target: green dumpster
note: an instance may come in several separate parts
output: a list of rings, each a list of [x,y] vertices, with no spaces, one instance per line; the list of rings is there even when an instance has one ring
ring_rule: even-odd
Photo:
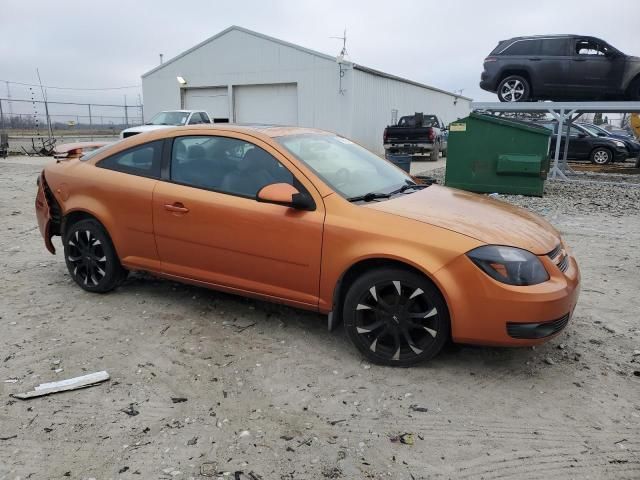
[[[469,191],[542,196],[545,181],[549,167],[549,150],[551,131],[541,126],[511,119],[506,119],[484,114],[471,113],[470,116],[452,123],[449,129],[445,185]]]

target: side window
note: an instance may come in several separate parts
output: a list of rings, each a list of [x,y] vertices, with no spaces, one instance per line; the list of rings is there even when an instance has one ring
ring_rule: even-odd
[[[607,52],[606,47],[600,45],[596,42],[586,39],[580,39],[576,41],[575,48],[575,54],[580,55],[601,56],[605,56]]]
[[[194,112],[191,116],[191,117],[188,123],[190,125],[201,124],[202,122],[202,120],[199,112]]]
[[[203,123],[211,123],[208,114],[205,112],[200,112],[201,119]]]
[[[234,138],[211,136],[186,136],[176,138],[173,144],[171,160],[171,179],[176,182],[187,185],[226,193],[250,197],[254,197],[262,187],[275,183],[286,183],[293,184],[294,179],[292,174],[268,152],[248,142]]]
[[[536,55],[540,53],[540,48],[541,40],[521,40],[517,41],[503,51],[502,54],[507,55]]]
[[[546,56],[564,56],[568,55],[567,40],[563,38],[556,39],[545,39],[541,40],[541,47],[540,54]]]
[[[160,178],[162,142],[162,140],[151,142],[120,152],[104,159],[97,163],[98,167],[135,175],[153,178]]]

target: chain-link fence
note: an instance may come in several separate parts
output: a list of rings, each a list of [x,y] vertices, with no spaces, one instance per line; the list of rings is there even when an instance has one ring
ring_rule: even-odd
[[[99,140],[109,141],[117,138],[121,130],[143,123],[143,105],[138,105],[49,101],[30,99],[0,98],[0,131],[8,134],[9,152],[30,153],[50,150],[56,144],[69,142]]]
[[[0,98],[0,129],[7,130],[11,134],[18,132],[39,132],[48,135],[50,126],[52,133],[61,134],[68,133],[72,134],[81,132],[85,134],[118,132],[126,127],[142,124],[143,110],[142,105],[63,102],[36,100]]]

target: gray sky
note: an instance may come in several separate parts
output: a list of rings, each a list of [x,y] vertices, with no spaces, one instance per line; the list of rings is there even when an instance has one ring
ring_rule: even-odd
[[[158,53],[168,59],[234,24],[332,55],[340,52],[340,41],[328,37],[339,36],[347,26],[349,54],[354,62],[448,90],[464,89],[463,94],[479,100],[491,100],[496,97],[479,89],[478,84],[484,58],[501,39],[528,34],[575,33],[601,37],[624,52],[640,55],[640,0],[623,0],[611,6],[600,0],[471,1],[442,0],[434,1],[385,0],[351,1],[345,0],[297,1],[129,0],[75,1],[3,0],[0,19],[0,80],[35,83],[37,66],[45,85],[93,88],[140,84],[140,75],[158,64]],[[126,92],[129,103],[135,103],[140,89],[94,93],[48,90],[50,100],[122,101]],[[13,98],[25,96],[29,92],[18,86],[11,86]],[[0,83],[0,97],[6,96],[6,86]]]

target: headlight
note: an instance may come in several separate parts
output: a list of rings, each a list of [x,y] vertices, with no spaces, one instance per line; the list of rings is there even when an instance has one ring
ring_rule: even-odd
[[[616,141],[614,142],[616,146],[620,147],[624,147],[626,146],[624,142],[618,141]]]
[[[530,252],[519,248],[495,245],[490,245],[477,248],[467,253],[468,257],[480,268],[491,277],[500,282],[511,285],[524,286],[538,284],[549,280],[549,276],[547,272],[538,257]]]

